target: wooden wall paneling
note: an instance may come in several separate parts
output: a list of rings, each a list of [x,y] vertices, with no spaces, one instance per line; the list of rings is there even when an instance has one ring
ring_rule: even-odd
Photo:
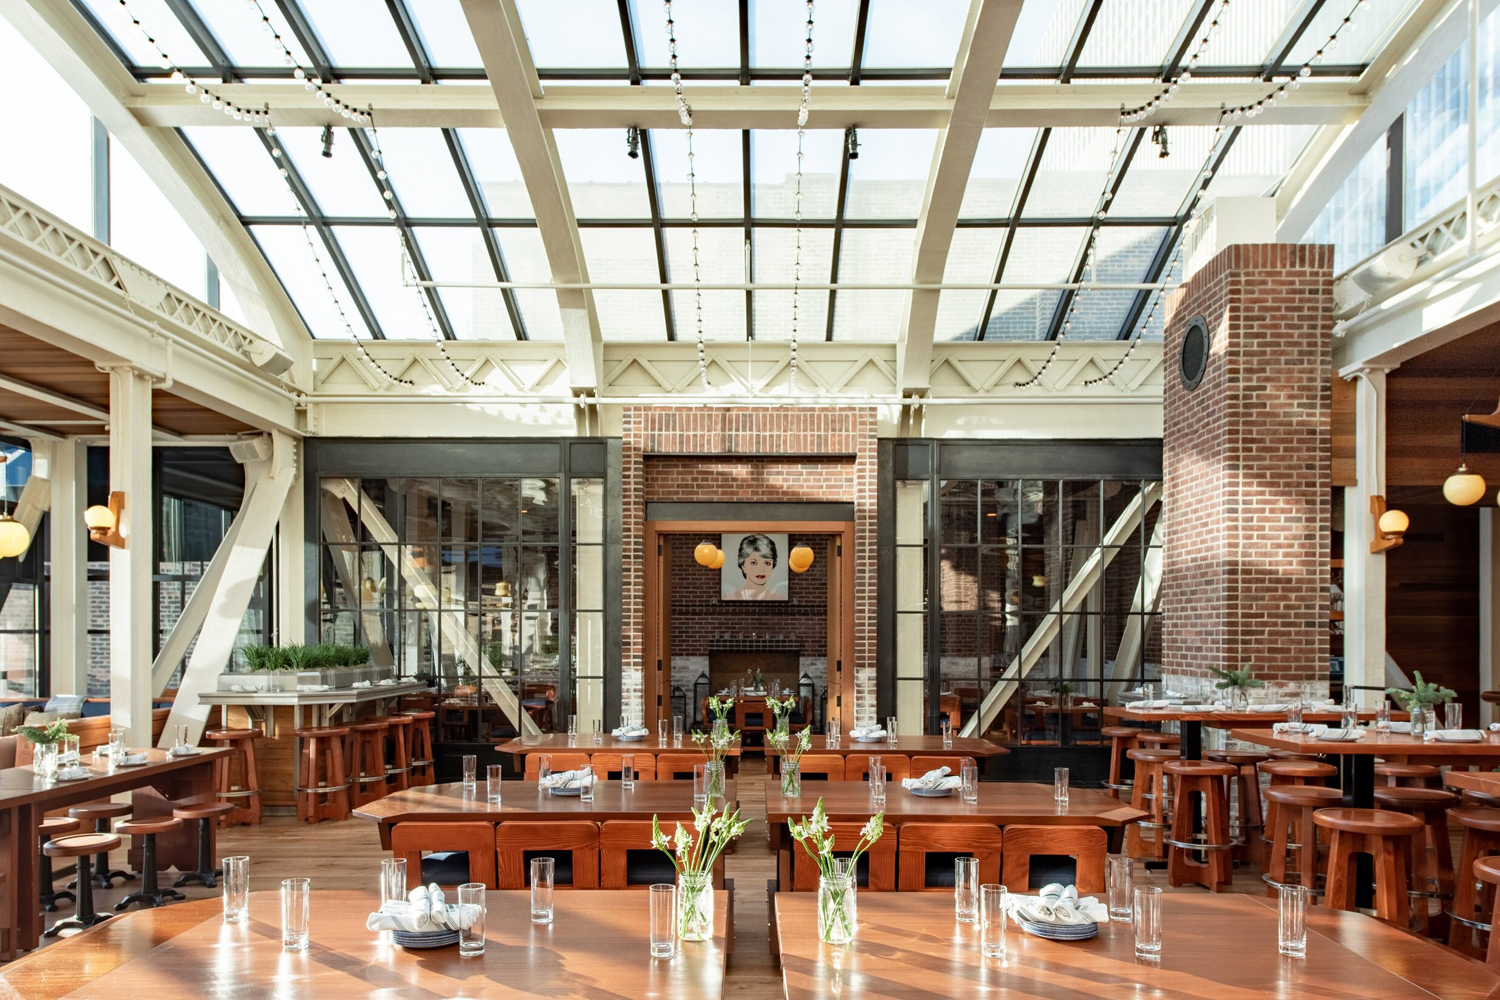
[[[1357,483],[1356,440],[1356,387],[1353,381],[1334,376],[1332,383],[1331,408],[1331,486],[1336,487],[1354,487]]]

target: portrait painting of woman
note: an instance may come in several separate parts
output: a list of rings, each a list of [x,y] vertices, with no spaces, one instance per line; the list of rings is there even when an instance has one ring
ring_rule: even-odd
[[[788,601],[788,569],[786,563],[789,537],[785,534],[747,533],[723,535],[721,548],[729,557],[721,569],[721,598],[727,601],[771,600]]]

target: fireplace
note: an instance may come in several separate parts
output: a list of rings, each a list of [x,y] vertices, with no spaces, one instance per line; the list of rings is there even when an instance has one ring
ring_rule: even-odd
[[[723,649],[709,651],[710,692],[717,692],[729,687],[733,681],[744,682],[748,674],[758,669],[763,673],[768,689],[772,682],[780,682],[782,692],[796,693],[799,681],[800,651],[794,650]]]

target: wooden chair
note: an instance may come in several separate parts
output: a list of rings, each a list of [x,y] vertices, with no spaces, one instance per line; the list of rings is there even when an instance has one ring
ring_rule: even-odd
[[[652,823],[644,821],[611,820],[601,824],[599,831],[599,888],[604,889],[644,888],[654,883],[675,882],[675,870],[671,861],[651,844]],[[716,888],[723,888],[725,859],[721,856],[714,869],[713,883]],[[647,852],[660,865],[642,864],[640,852]],[[662,828],[669,833],[674,827],[664,823]],[[636,863],[632,864],[631,852],[637,852]]]
[[[1411,837],[1422,833],[1423,823],[1418,817],[1377,809],[1332,808],[1316,811],[1314,821],[1318,827],[1331,831],[1328,874],[1325,904],[1334,909],[1355,910],[1355,858],[1360,853],[1371,855],[1374,863],[1376,887],[1375,916],[1404,930],[1408,925],[1410,912],[1408,893],[1409,860]]]
[[[422,869],[423,853],[467,852],[467,882],[482,882],[489,888],[497,888],[495,824],[480,822],[408,822],[395,823],[391,829],[391,850],[393,856],[407,859],[407,888],[412,889],[429,881]],[[459,885],[461,881],[448,882],[439,880],[439,884]]]
[[[349,817],[349,782],[346,775],[344,749],[351,730],[347,727],[296,728],[293,734],[301,744],[302,752],[298,763],[297,792],[297,814],[300,821],[315,823],[325,819],[340,820]]]
[[[1101,729],[1101,736],[1111,740],[1111,753],[1109,773],[1105,786],[1113,797],[1119,798],[1122,792],[1129,792],[1134,782],[1126,780],[1126,770],[1127,752],[1138,747],[1138,738],[1146,732],[1139,727],[1111,726]]]
[[[351,724],[348,728],[353,736],[349,766],[349,776],[353,786],[352,803],[356,808],[382,797],[388,792],[389,782],[385,751],[385,741],[389,731],[388,722],[384,719],[373,719],[368,721]]]
[[[875,891],[895,891],[897,887],[898,829],[888,826],[883,835],[861,858],[858,867],[864,870],[856,873],[860,887]],[[799,844],[793,847],[793,891],[817,891],[820,872],[817,864]],[[834,839],[834,856],[847,857],[858,843],[863,822],[832,822],[829,827]]]
[[[1377,808],[1413,815],[1423,821],[1423,829],[1413,837],[1411,845],[1411,894],[1424,901],[1418,921],[1419,926],[1426,927],[1429,915],[1426,899],[1453,897],[1455,884],[1451,840],[1447,818],[1448,810],[1458,805],[1461,798],[1455,793],[1444,789],[1416,786],[1388,786],[1375,788],[1374,799]]]
[[[1492,888],[1477,886],[1474,877],[1458,878],[1454,896],[1448,944],[1467,955],[1481,954],[1474,941],[1474,931],[1489,931],[1492,918],[1495,894]],[[1448,812],[1448,821],[1463,827],[1464,835],[1456,873],[1472,873],[1476,862],[1485,857],[1500,854],[1500,807],[1466,806]]]
[[[975,763],[975,759],[954,755],[943,755],[939,756],[914,756],[909,759],[909,776],[919,777],[932,770],[945,766],[949,768],[951,775],[956,776],[960,774],[962,765]]]
[[[622,774],[624,753],[602,752],[590,755],[589,764],[599,781],[618,780]],[[633,769],[637,780],[655,780],[656,776],[655,758],[649,753],[632,754],[634,760]]]
[[[1170,837],[1166,841],[1168,849],[1168,882],[1174,887],[1196,883],[1216,892],[1229,888],[1233,877],[1232,851],[1235,845],[1230,835],[1228,802],[1225,793],[1227,779],[1235,778],[1240,771],[1236,766],[1208,761],[1179,759],[1162,763],[1162,770],[1174,783],[1173,814]],[[1199,833],[1194,830],[1197,811],[1201,804],[1203,814],[1203,829]],[[1194,855],[1203,854],[1201,861]]]
[[[845,765],[843,756],[835,754],[823,754],[807,753],[802,756],[799,763],[799,770],[804,781],[811,777],[815,780],[842,781],[845,777]]]
[[[1129,825],[1126,836],[1126,851],[1132,858],[1158,860],[1166,857],[1165,839],[1169,794],[1169,783],[1162,769],[1163,763],[1179,759],[1179,751],[1138,748],[1127,752],[1127,756],[1135,764],[1135,779],[1132,786],[1132,804],[1134,808],[1148,813],[1148,818]]]
[[[549,754],[551,761],[550,765],[552,773],[581,769],[590,766],[589,754],[580,752],[563,752]],[[539,760],[537,754],[528,754],[525,758],[524,780],[535,781],[539,779]]]
[[[976,857],[979,861],[979,879],[981,883],[999,883],[1001,874],[1002,834],[999,826],[983,824],[908,823],[900,826],[898,843],[899,859],[898,884],[901,891],[943,891],[952,889],[953,877],[951,866],[944,872],[935,872],[930,880],[928,873],[928,855],[935,854]]]
[[[205,732],[205,738],[237,752],[215,762],[214,767],[218,798],[231,801],[235,809],[223,817],[223,825],[245,824],[260,825],[262,818],[261,797],[255,755],[255,739],[261,736],[260,729],[218,729]],[[234,773],[234,761],[239,765],[238,782]]]
[[[886,769],[887,781],[897,782],[910,777],[910,758],[897,754],[850,754],[844,758],[844,779],[848,781],[867,780],[871,760],[878,757]]]
[[[529,886],[529,859],[535,856],[550,856],[558,859],[556,886],[583,889],[599,888],[600,833],[598,824],[585,821],[537,822],[532,821],[500,823],[495,829],[495,846],[497,869],[497,887],[503,889],[519,889]],[[562,854],[570,855],[571,865],[562,865]],[[561,879],[571,870],[567,884]]]
[[[655,755],[656,780],[692,780],[694,768],[705,763],[703,754],[672,753]]]
[[[1472,879],[1489,887],[1485,894],[1494,898],[1495,886],[1500,885],[1500,859],[1490,857],[1475,861],[1472,870]],[[1487,965],[1494,971],[1500,974],[1500,934],[1491,933],[1485,959]]]
[[[1268,884],[1267,895],[1275,895],[1280,885],[1301,884],[1314,893],[1318,892],[1319,858],[1319,836],[1313,818],[1318,809],[1338,807],[1342,801],[1342,791],[1321,786],[1303,786],[1283,785],[1267,788],[1264,793],[1267,809],[1265,830],[1270,839],[1266,868],[1262,877]]]
[[[1009,891],[1024,893],[1030,891],[1031,859],[1036,856],[1070,856],[1075,859],[1076,869],[1073,881],[1080,894],[1105,892],[1105,860],[1108,850],[1108,837],[1102,828],[1079,826],[1039,826],[1012,824],[1002,830],[1002,881]]]
[[[437,717],[435,711],[418,709],[402,712],[412,719],[409,768],[411,768],[410,784],[414,786],[423,786],[432,785],[435,781],[435,758],[431,730],[432,721]]]

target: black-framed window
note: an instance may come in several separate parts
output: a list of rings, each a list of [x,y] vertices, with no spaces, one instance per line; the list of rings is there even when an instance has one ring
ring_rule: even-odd
[[[47,648],[49,635],[48,590],[45,579],[47,530],[45,516],[38,526],[27,552],[20,558],[0,558],[0,695],[45,697],[50,691]],[[12,513],[30,474],[32,458],[30,450],[23,441],[0,437],[0,453],[6,460],[0,467],[0,511]]]

